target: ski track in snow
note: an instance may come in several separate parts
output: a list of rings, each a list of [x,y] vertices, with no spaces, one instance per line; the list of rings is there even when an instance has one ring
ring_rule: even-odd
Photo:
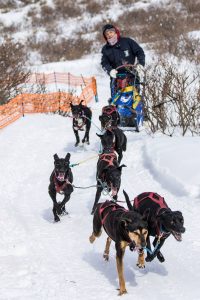
[[[1,152],[1,169],[3,173],[1,180],[2,189],[1,200],[1,206],[0,277],[0,300],[25,300],[104,299],[118,299],[117,293],[118,281],[115,262],[115,253],[114,244],[111,245],[110,262],[104,262],[102,257],[105,244],[105,233],[91,245],[88,239],[92,231],[92,217],[90,213],[93,204],[95,193],[95,188],[85,189],[75,189],[66,207],[70,214],[61,218],[61,222],[54,224],[52,210],[52,202],[48,194],[49,177],[53,169],[53,154],[57,152],[59,156],[65,156],[67,152],[71,152],[71,163],[76,163],[98,154],[100,145],[96,132],[96,128],[92,125],[91,134],[91,144],[82,148],[74,148],[75,139],[71,127],[71,121],[57,115],[32,115],[26,116],[3,130],[0,135],[0,140],[3,145]],[[198,238],[194,241],[194,234],[199,226],[199,219],[191,206],[188,192],[164,174],[157,172],[148,153],[151,138],[144,131],[137,133],[127,132],[128,146],[122,162],[128,166],[123,169],[122,183],[119,195],[119,200],[124,201],[122,190],[125,189],[132,200],[138,194],[145,191],[154,191],[164,196],[169,206],[175,210],[180,209],[183,213],[187,230],[183,237],[183,243],[177,243],[171,236],[162,249],[167,261],[162,265],[156,260],[146,264],[146,269],[140,270],[136,268],[137,255],[127,250],[124,260],[125,275],[128,293],[124,298],[129,299],[137,298],[139,300],[149,299],[149,292],[152,299],[189,299],[192,291],[192,300],[198,300],[198,290],[196,286],[200,264],[196,259],[200,243]],[[72,168],[75,186],[87,186],[95,184],[96,158]],[[102,104],[93,104],[94,112],[94,119],[97,124],[98,117]],[[108,199],[108,196],[102,196],[101,201]]]

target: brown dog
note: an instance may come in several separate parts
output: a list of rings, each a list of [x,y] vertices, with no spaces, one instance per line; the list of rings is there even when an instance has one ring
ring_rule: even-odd
[[[139,254],[138,259],[137,266],[144,269],[145,265],[144,253],[143,248],[146,247],[146,239],[148,234],[147,227],[147,223],[145,220],[145,216],[141,216],[139,213],[132,211],[128,211],[123,207],[119,205],[112,201],[106,201],[106,202],[98,204],[95,211],[93,219],[93,230],[92,234],[89,239],[92,244],[96,238],[100,236],[102,227],[103,227],[108,236],[104,253],[103,257],[107,260],[109,259],[109,250],[112,239],[115,243],[116,253],[116,260],[119,282],[119,295],[127,293],[123,271],[124,268],[123,263],[123,259],[126,247],[129,246],[131,250],[137,249]]]

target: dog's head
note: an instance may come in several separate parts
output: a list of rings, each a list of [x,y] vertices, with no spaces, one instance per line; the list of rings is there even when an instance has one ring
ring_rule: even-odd
[[[104,129],[105,127],[107,128],[112,125],[112,119],[111,115],[105,115],[103,114],[99,116],[99,119],[101,123],[101,125]]]
[[[133,206],[132,205],[130,211],[128,211],[122,219],[121,221],[121,225],[126,231],[132,243],[131,247],[134,248],[134,246],[138,247],[140,249],[146,247],[146,241],[148,233],[148,223],[147,221],[149,213],[149,210],[146,210],[143,215],[140,214],[134,210]],[[131,203],[128,195],[123,189],[123,193],[125,197],[126,201],[128,201]]]
[[[119,117],[116,106],[112,105],[107,105],[109,106],[104,106],[102,109],[102,115],[99,116],[99,119],[103,128],[107,127],[108,129],[110,125],[111,126],[117,126],[119,119]]]
[[[147,217],[145,216],[143,216],[138,213],[134,211],[128,211],[123,217],[121,220],[121,225],[122,227],[128,235],[131,242],[131,245],[132,249],[136,247],[140,249],[146,247],[146,241],[148,233],[148,224],[145,218]]]
[[[60,181],[64,181],[66,179],[70,166],[70,158],[71,154],[69,153],[68,152],[65,158],[59,158],[57,154],[54,154],[54,170],[56,178]]]
[[[71,110],[73,117],[77,119],[81,117],[83,114],[83,108],[84,106],[82,104],[83,100],[77,105],[72,105],[74,104],[70,103]]]
[[[101,135],[96,133],[97,136],[100,137],[103,150],[104,151],[109,152],[113,152],[114,147],[115,143],[115,135],[112,131],[108,130],[107,130]]]
[[[122,168],[127,166],[123,164],[124,165],[122,165],[118,167],[112,167],[110,168],[108,167],[105,172],[105,178],[107,183],[111,190],[112,195],[113,197],[117,195],[119,188],[120,190],[121,180]]]
[[[182,233],[186,232],[185,231],[184,223],[184,219],[182,213],[179,211],[175,211],[167,210],[162,213],[158,215],[158,220],[159,220],[162,227],[164,227],[164,230],[171,233],[175,238],[178,241],[182,241]]]

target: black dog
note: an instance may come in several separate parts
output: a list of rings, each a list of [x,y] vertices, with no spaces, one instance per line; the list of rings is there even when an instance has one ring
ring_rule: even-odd
[[[116,151],[118,155],[118,162],[120,163],[123,157],[123,151],[126,151],[127,141],[126,135],[124,134],[122,130],[116,127],[117,128],[110,129],[112,128],[107,129],[102,135],[96,134],[101,138],[101,142],[103,149],[103,150],[107,150],[108,153],[109,151],[110,148],[110,152]]]
[[[85,143],[89,144],[89,133],[91,126],[91,124],[92,112],[90,108],[82,104],[83,100],[77,105],[72,105],[74,104],[70,103],[73,119],[73,126],[72,126],[76,139],[75,147],[77,147],[79,145],[80,141],[80,139],[78,131],[84,131],[85,129],[85,134],[82,140],[82,144],[83,143],[87,142]]]
[[[107,189],[112,192],[112,196],[114,200],[117,200],[117,195],[120,188],[121,182],[121,176],[122,168],[126,166],[124,165],[119,166],[117,159],[116,153],[112,151],[112,149],[108,147],[108,148],[104,147],[103,150],[102,154],[99,155],[99,159],[97,163],[97,171],[96,175],[97,183],[97,188],[94,205],[93,206],[91,214],[93,214],[102,192],[106,183],[106,185]]]
[[[116,106],[112,105],[107,105],[102,108],[102,113],[99,117],[99,119],[101,123],[101,128],[103,129],[107,129],[111,127],[117,127],[119,125],[120,121],[120,117],[118,112]]]
[[[116,253],[116,261],[119,280],[119,295],[127,293],[126,289],[124,276],[123,271],[123,259],[126,247],[129,246],[131,250],[138,249],[138,260],[137,265],[140,269],[145,267],[144,253],[143,249],[146,245],[146,239],[148,234],[147,227],[147,223],[145,220],[145,215],[143,218],[139,213],[132,211],[128,211],[123,207],[119,205],[112,201],[106,201],[106,202],[98,204],[94,214],[93,221],[93,230],[92,234],[89,239],[92,244],[95,239],[101,235],[102,225],[104,229],[108,236],[104,253],[103,257],[107,260],[109,259],[109,250],[112,239],[115,243]]]
[[[55,222],[61,221],[58,215],[66,214],[65,208],[65,204],[69,201],[71,193],[73,192],[73,188],[72,184],[73,180],[73,175],[70,166],[69,167],[70,161],[70,153],[67,153],[66,157],[64,158],[59,158],[57,154],[54,155],[54,165],[55,167],[50,177],[49,194],[53,201],[53,210],[54,218]],[[56,199],[56,195],[57,193],[64,194],[64,198],[61,203],[58,203]]]
[[[184,220],[181,211],[172,211],[168,206],[165,201],[163,197],[156,193],[150,192],[146,192],[137,196],[134,200],[134,203],[132,207],[130,200],[127,196],[126,199],[127,205],[130,210],[135,210],[142,214],[147,210],[149,210],[148,221],[147,253],[146,261],[148,262],[153,260],[156,256],[160,262],[164,262],[166,260],[160,250],[164,243],[167,238],[172,234],[178,242],[182,240],[182,235],[185,231],[184,224]],[[153,252],[151,251],[150,236],[155,237],[153,244],[154,248]]]

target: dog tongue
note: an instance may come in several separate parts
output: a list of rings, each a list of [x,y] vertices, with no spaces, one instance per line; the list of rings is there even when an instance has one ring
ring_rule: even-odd
[[[173,232],[173,234],[176,240],[178,241],[182,241],[182,235],[179,233]]]
[[[112,196],[115,196],[117,193],[117,189],[116,188],[112,188]]]
[[[60,181],[64,181],[65,173],[59,173],[57,179]]]

